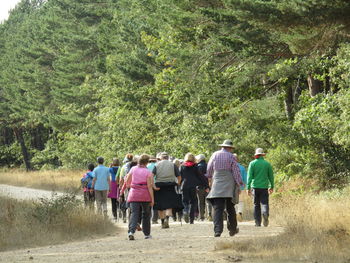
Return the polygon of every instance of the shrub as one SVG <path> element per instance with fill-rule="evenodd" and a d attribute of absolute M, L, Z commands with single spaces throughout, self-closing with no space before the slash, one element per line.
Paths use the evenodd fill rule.
<path fill-rule="evenodd" d="M 88 237 L 110 233 L 111 230 L 115 230 L 113 223 L 89 210 L 85 209 L 80 201 L 72 193 L 60 196 L 55 195 L 48 199 L 42 199 L 37 203 L 33 201 L 18 201 L 10 198 L 0 197 L 0 251 L 17 248 L 29 247 L 61 243 L 69 240 L 82 239 Z"/>

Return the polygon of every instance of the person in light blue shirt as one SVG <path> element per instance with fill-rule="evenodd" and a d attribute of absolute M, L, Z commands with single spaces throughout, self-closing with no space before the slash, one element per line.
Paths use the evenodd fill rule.
<path fill-rule="evenodd" d="M 98 157 L 97 159 L 98 165 L 93 171 L 93 178 L 94 176 L 92 188 L 93 187 L 95 191 L 95 196 L 97 207 L 97 211 L 102 214 L 103 211 L 104 216 L 107 217 L 107 192 L 109 191 L 110 179 L 110 173 L 109 168 L 103 165 L 104 161 L 104 157 Z"/>
<path fill-rule="evenodd" d="M 155 157 L 150 157 L 149 164 L 148 162 L 147 169 L 149 169 L 152 173 L 155 166 L 157 161 L 157 159 Z"/>
<path fill-rule="evenodd" d="M 247 173 L 245 167 L 239 163 L 238 164 L 242 180 L 244 184 L 240 187 L 241 191 L 240 196 L 242 195 L 243 190 L 247 189 L 246 188 L 247 182 Z M 239 203 L 235 205 L 236 211 L 237 211 L 236 216 L 237 214 L 237 220 L 240 222 L 244 221 L 243 220 L 243 216 L 244 204 L 243 199 L 242 201 L 240 197 L 239 199 Z M 238 162 L 238 158 L 237 154 L 234 154 L 235 158 L 236 156 L 237 162 Z"/>

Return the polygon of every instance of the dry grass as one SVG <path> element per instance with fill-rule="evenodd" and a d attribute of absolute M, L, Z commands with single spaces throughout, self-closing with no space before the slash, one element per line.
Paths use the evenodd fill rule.
<path fill-rule="evenodd" d="M 247 195 L 245 191 L 243 191 L 240 195 L 240 201 L 241 199 L 244 203 L 243 216 L 243 221 L 249 221 L 254 220 L 253 211 L 253 202 L 252 198 Z"/>
<path fill-rule="evenodd" d="M 72 195 L 65 195 L 48 199 L 42 199 L 39 203 L 18 201 L 0 196 L 0 251 L 18 248 L 31 247 L 46 245 L 56 244 L 79 239 L 89 238 L 108 233 L 115 230 L 115 226 L 108 220 L 99 215 L 94 214 L 93 212 L 83 208 L 81 202 Z"/>
<path fill-rule="evenodd" d="M 271 198 L 271 218 L 272 224 L 277 224 L 285 227 L 285 232 L 278 236 L 263 238 L 259 238 L 254 240 L 227 242 L 219 245 L 219 249 L 232 249 L 241 256 L 248 258 L 254 258 L 260 262 L 268 261 L 275 262 L 350 262 L 350 187 L 341 192 L 336 191 L 314 195 L 310 194 L 302 196 L 290 195 L 286 194 L 275 198 Z"/>
<path fill-rule="evenodd" d="M 16 186 L 20 186 L 46 190 L 57 191 L 73 192 L 80 189 L 80 179 L 85 171 L 81 170 L 58 170 L 36 171 L 27 172 L 23 170 L 19 169 L 2 169 L 0 172 L 0 184 L 7 184 Z"/>

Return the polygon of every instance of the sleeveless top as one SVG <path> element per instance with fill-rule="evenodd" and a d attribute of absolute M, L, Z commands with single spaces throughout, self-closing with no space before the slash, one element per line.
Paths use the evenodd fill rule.
<path fill-rule="evenodd" d="M 147 185 L 147 179 L 148 177 L 152 177 L 152 174 L 146 167 L 142 166 L 133 166 L 129 173 L 132 175 L 132 180 L 131 182 L 130 189 L 127 202 L 151 202 L 151 198 Z"/>
<path fill-rule="evenodd" d="M 156 164 L 156 172 L 155 181 L 156 183 L 163 182 L 174 182 L 175 180 L 175 165 L 171 162 L 168 160 L 163 160 Z"/>

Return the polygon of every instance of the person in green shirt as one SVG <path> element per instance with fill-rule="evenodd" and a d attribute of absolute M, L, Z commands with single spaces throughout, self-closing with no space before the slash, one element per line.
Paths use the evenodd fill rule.
<path fill-rule="evenodd" d="M 269 221 L 268 222 L 269 212 L 269 194 L 273 193 L 274 185 L 274 176 L 271 164 L 264 159 L 265 154 L 262 148 L 257 148 L 255 152 L 255 160 L 250 163 L 248 169 L 248 175 L 247 192 L 249 196 L 253 194 L 254 198 L 254 213 L 255 225 L 260 228 L 262 219 L 263 219 L 263 225 L 267 228 Z"/>

